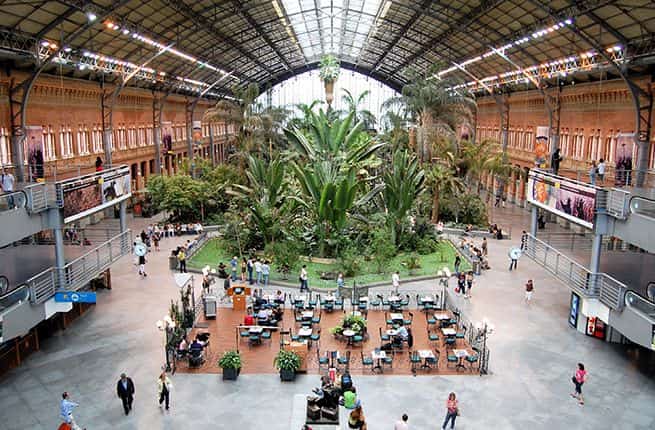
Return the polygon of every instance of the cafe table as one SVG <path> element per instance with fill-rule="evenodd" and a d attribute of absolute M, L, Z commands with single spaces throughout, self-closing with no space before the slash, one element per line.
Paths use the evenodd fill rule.
<path fill-rule="evenodd" d="M 342 331 L 342 335 L 347 338 L 347 343 L 350 345 L 352 343 L 352 339 L 355 334 L 356 334 L 355 331 L 354 331 L 350 329 L 347 329 Z"/>
<path fill-rule="evenodd" d="M 401 313 L 391 313 L 390 316 L 391 320 L 394 321 L 403 321 L 403 314 Z"/>
<path fill-rule="evenodd" d="M 439 312 L 434 314 L 434 318 L 437 320 L 441 321 L 442 320 L 450 320 L 450 315 L 447 313 L 443 312 Z"/>
<path fill-rule="evenodd" d="M 377 360 L 377 364 L 372 368 L 372 372 L 377 370 L 381 373 L 383 373 L 383 368 L 381 362 L 382 360 L 386 358 L 386 352 L 382 350 L 376 350 L 378 349 L 371 351 L 371 357 L 373 360 Z"/>
<path fill-rule="evenodd" d="M 444 336 L 455 336 L 456 334 L 456 330 L 452 328 L 442 328 L 441 330 Z"/>
<path fill-rule="evenodd" d="M 312 319 L 313 317 L 313 311 L 303 311 L 301 314 L 302 318 L 306 320 L 308 319 Z"/>
<path fill-rule="evenodd" d="M 420 358 L 424 360 L 424 364 L 420 367 L 423 368 L 429 368 L 429 366 L 427 362 L 427 360 L 431 358 L 435 358 L 433 351 L 429 350 L 418 350 L 418 354 Z"/>
<path fill-rule="evenodd" d="M 308 327 L 304 327 L 299 329 L 298 334 L 299 337 L 310 337 L 312 334 L 312 329 Z"/>
<path fill-rule="evenodd" d="M 460 368 L 465 369 L 465 367 L 463 363 L 463 359 L 464 359 L 470 355 L 466 349 L 453 349 L 453 353 L 458 359 L 458 363 L 455 369 Z"/>

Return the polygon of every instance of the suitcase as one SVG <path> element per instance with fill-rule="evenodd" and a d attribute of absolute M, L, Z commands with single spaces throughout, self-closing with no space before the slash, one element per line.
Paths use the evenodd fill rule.
<path fill-rule="evenodd" d="M 58 430 L 72 430 L 72 426 L 67 423 L 62 423 L 58 428 Z"/>

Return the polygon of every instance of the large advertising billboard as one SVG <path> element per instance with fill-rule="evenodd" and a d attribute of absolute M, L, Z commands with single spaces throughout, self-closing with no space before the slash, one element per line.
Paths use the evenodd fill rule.
<path fill-rule="evenodd" d="M 61 187 L 63 198 L 63 205 L 64 223 L 68 223 L 84 217 L 128 198 L 131 194 L 131 184 L 129 172 L 125 169 L 111 170 L 99 174 L 95 174 L 59 183 L 57 187 Z"/>
<path fill-rule="evenodd" d="M 537 126 L 536 129 L 534 149 L 535 159 L 535 165 L 544 169 L 547 158 L 549 151 L 549 127 L 545 126 Z"/>
<path fill-rule="evenodd" d="M 202 142 L 202 126 L 201 121 L 193 121 L 192 124 L 192 141 L 196 144 L 201 144 Z"/>
<path fill-rule="evenodd" d="M 528 179 L 528 202 L 554 213 L 571 221 L 589 228 L 593 228 L 596 194 L 596 188 L 592 186 L 555 176 L 542 172 L 531 170 Z"/>

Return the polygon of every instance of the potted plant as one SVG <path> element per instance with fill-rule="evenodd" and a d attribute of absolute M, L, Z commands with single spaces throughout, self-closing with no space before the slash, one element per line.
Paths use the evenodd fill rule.
<path fill-rule="evenodd" d="M 296 372 L 300 367 L 301 361 L 299 355 L 292 351 L 280 350 L 276 356 L 274 360 L 274 366 L 278 369 L 280 373 L 280 377 L 281 381 L 291 381 L 295 380 Z"/>
<path fill-rule="evenodd" d="M 242 366 L 242 361 L 241 356 L 239 352 L 234 350 L 227 350 L 221 357 L 218 362 L 218 366 L 223 369 L 223 380 L 236 380 Z"/>
<path fill-rule="evenodd" d="M 332 55 L 326 55 L 321 59 L 319 67 L 320 69 L 319 74 L 321 79 L 324 83 L 327 103 L 331 106 L 334 96 L 334 83 L 338 78 L 340 71 L 340 64 L 336 57 Z"/>

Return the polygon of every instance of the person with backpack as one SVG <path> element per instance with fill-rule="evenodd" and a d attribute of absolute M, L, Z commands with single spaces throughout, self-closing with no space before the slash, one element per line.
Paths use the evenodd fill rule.
<path fill-rule="evenodd" d="M 343 406 L 347 409 L 352 410 L 361 405 L 361 401 L 357 398 L 356 389 L 353 385 L 348 390 L 344 391 L 343 396 Z"/>

